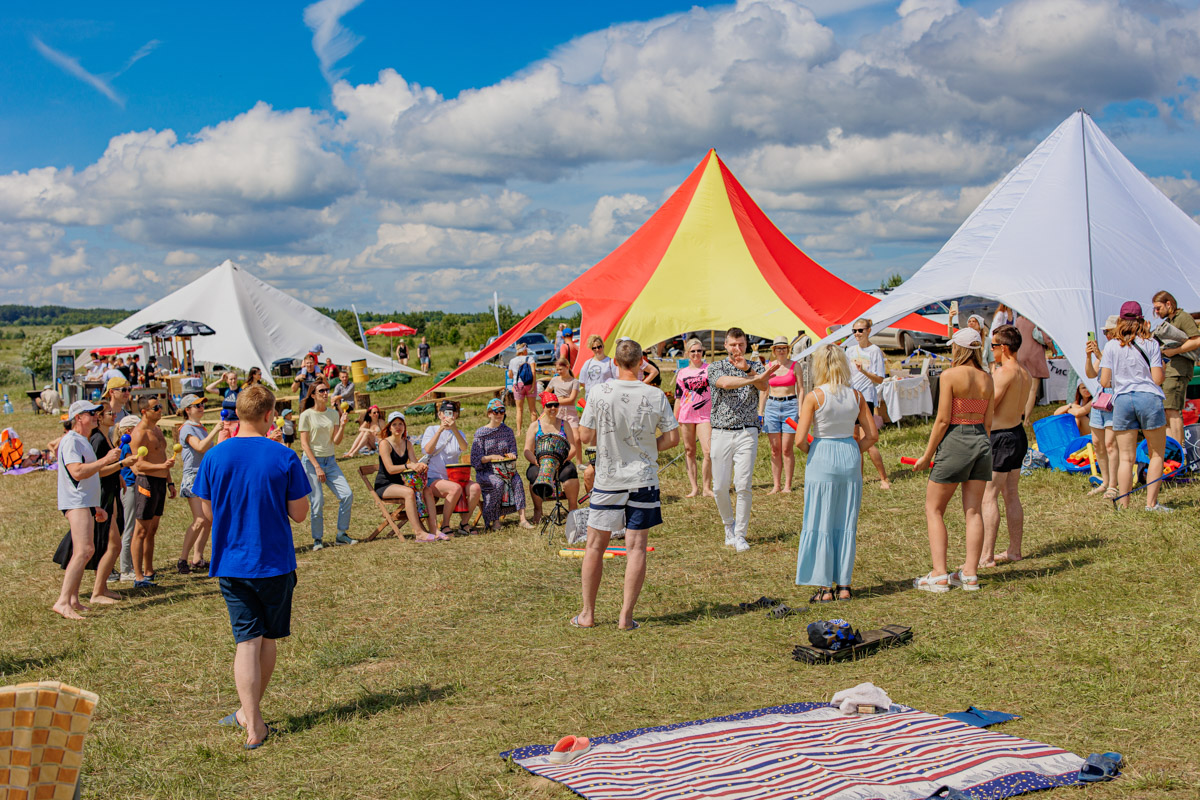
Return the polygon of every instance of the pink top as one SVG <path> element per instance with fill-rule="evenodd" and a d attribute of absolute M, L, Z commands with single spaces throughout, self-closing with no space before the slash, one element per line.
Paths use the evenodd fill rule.
<path fill-rule="evenodd" d="M 794 361 L 791 365 L 778 371 L 768 379 L 769 386 L 776 386 L 780 387 L 787 386 L 791 386 L 796 384 L 796 377 L 794 369 Z"/>
<path fill-rule="evenodd" d="M 693 367 L 689 365 L 677 371 L 676 376 L 677 395 L 679 399 L 677 417 L 678 422 L 688 424 L 709 423 L 711 408 L 707 365 Z"/>

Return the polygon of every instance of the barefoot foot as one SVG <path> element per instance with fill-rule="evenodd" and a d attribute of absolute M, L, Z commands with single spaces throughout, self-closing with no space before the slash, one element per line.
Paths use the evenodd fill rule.
<path fill-rule="evenodd" d="M 80 615 L 68 604 L 62 604 L 56 603 L 51 610 L 67 619 L 74 620 L 80 620 L 85 619 Z"/>
<path fill-rule="evenodd" d="M 881 479 L 880 484 L 880 488 L 884 490 L 890 490 L 892 487 L 890 481 L 885 479 Z"/>
<path fill-rule="evenodd" d="M 685 495 L 685 498 L 693 498 L 699 495 L 699 490 L 694 488 L 690 492 Z"/>
<path fill-rule="evenodd" d="M 1023 560 L 1023 556 L 1019 555 L 1012 555 L 1006 552 L 997 555 L 995 559 L 995 564 L 1014 563 Z"/>
<path fill-rule="evenodd" d="M 777 494 L 780 490 L 778 486 L 774 486 L 765 494 L 769 495 Z"/>

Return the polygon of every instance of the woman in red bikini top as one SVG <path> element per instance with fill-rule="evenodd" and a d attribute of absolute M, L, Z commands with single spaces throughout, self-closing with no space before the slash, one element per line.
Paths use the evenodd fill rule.
<path fill-rule="evenodd" d="M 987 481 L 992 478 L 992 457 L 989 437 L 994 409 L 994 389 L 991 375 L 984 369 L 981 358 L 982 342 L 978 331 L 965 327 L 952 337 L 952 367 L 941 374 L 937 415 L 925 452 L 913 470 L 932 468 L 926 491 L 927 522 L 933 570 L 927 575 L 914 580 L 914 588 L 935 593 L 947 592 L 953 586 L 969 591 L 978 589 L 977 570 L 983 547 L 982 499 Z M 944 520 L 945 509 L 961 483 L 965 521 L 966 561 L 961 570 L 951 573 L 947 569 L 947 531 Z"/>

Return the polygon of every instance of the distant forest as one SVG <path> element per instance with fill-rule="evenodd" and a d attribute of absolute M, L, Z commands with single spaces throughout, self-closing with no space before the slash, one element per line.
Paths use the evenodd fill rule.
<path fill-rule="evenodd" d="M 470 348 L 479 347 L 496 332 L 496 320 L 491 310 L 468 313 L 433 311 L 417 311 L 384 313 L 374 312 L 359 312 L 364 330 L 382 322 L 396 321 L 418 329 L 417 337 L 425 335 L 433 345 L 449 344 Z M 133 311 L 114 309 L 86 309 L 52 306 L 0 305 L 0 326 L 47 326 L 83 328 L 98 325 L 112 325 L 131 315 Z M 335 320 L 355 342 L 360 341 L 352 310 L 317 307 L 317 311 Z M 557 323 L 564 322 L 572 327 L 578 327 L 581 316 L 577 313 L 572 317 L 556 317 L 548 320 L 535 328 L 553 336 Z M 499 305 L 500 325 L 506 330 L 524 317 L 526 313 L 518 313 L 506 305 Z"/>

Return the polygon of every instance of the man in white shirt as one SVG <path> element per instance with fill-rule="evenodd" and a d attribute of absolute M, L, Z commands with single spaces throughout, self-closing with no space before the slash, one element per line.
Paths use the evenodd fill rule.
<path fill-rule="evenodd" d="M 603 557 L 613 531 L 625 529 L 626 559 L 623 602 L 617 625 L 623 631 L 639 627 L 632 614 L 644 581 L 648 530 L 662 522 L 658 483 L 657 453 L 675 447 L 679 441 L 678 424 L 664 393 L 637 380 L 637 371 L 642 359 L 642 348 L 634 341 L 622 341 L 616 348 L 617 377 L 592 389 L 578 429 L 582 443 L 597 446 L 596 483 L 588 516 L 587 544 L 581 572 L 583 610 L 570 621 L 574 627 L 595 627 L 595 601 L 603 570 Z"/>
<path fill-rule="evenodd" d="M 518 342 L 516 346 L 516 356 L 510 360 L 508 367 L 508 373 L 512 387 L 516 410 L 516 431 L 524 431 L 523 415 L 524 407 L 528 406 L 531 420 L 538 416 L 536 408 L 536 397 L 538 393 L 538 386 L 536 376 L 536 359 L 528 353 L 528 346 L 522 342 Z M 528 365 L 527 376 L 522 380 L 522 365 Z"/>
<path fill-rule="evenodd" d="M 852 368 L 851 386 L 864 397 L 873 415 L 877 398 L 877 387 L 886 377 L 886 366 L 881 349 L 869 341 L 873 321 L 861 317 L 852 324 L 853 342 L 844 348 Z M 872 445 L 867 452 L 880 477 L 880 486 L 883 490 L 891 488 L 878 446 Z"/>

